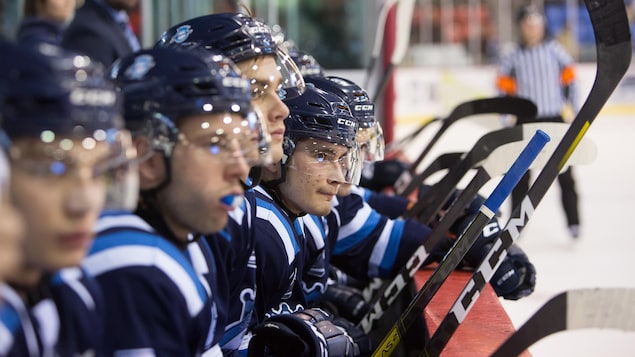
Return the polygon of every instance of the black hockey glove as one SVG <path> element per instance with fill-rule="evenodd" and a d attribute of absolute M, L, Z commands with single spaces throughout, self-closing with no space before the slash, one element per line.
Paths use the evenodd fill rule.
<path fill-rule="evenodd" d="M 526 255 L 519 246 L 512 244 L 507 254 L 492 277 L 490 283 L 497 295 L 506 299 L 512 300 L 516 300 L 529 295 L 534 291 L 536 273 L 535 268 Z M 467 253 L 464 259 L 465 265 L 474 268 L 478 267 L 489 252 L 496 237 L 501 233 L 501 229 L 496 218 L 493 218 L 488 224 L 472 247 Z"/>
<path fill-rule="evenodd" d="M 327 289 L 318 302 L 318 306 L 323 307 L 335 316 L 342 317 L 357 324 L 365 314 L 370 310 L 370 306 L 364 298 L 362 293 L 359 289 L 341 284 L 332 284 L 327 287 Z"/>
<path fill-rule="evenodd" d="M 409 169 L 409 164 L 396 160 L 382 160 L 364 166 L 360 182 L 360 186 L 379 192 L 387 188 L 393 188 L 400 176 Z"/>
<path fill-rule="evenodd" d="M 248 356 L 307 357 L 319 357 L 328 355 L 332 356 L 353 357 L 360 356 L 359 348 L 351 336 L 347 333 L 345 328 L 340 327 L 333 322 L 331 316 L 321 309 L 307 309 L 293 314 L 277 315 L 267 319 L 260 325 L 254 328 L 248 350 Z"/>
<path fill-rule="evenodd" d="M 513 244 L 510 248 L 507 255 L 493 276 L 490 282 L 497 295 L 509 300 L 516 300 L 530 295 L 534 291 L 536 280 L 536 271 L 534 266 L 529 260 L 526 254 L 517 245 Z"/>

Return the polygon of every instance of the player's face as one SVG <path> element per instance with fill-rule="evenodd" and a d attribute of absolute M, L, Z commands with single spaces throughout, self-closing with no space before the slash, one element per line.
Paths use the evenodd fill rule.
<path fill-rule="evenodd" d="M 43 271 L 54 271 L 64 267 L 78 266 L 92 243 L 93 237 L 93 227 L 105 201 L 106 187 L 104 172 L 101 168 L 110 156 L 110 151 L 107 144 L 100 142 L 90 144 L 85 141 L 65 139 L 46 144 L 39 140 L 28 138 L 14 141 L 11 151 L 12 155 L 11 170 L 11 193 L 15 205 L 23 215 L 27 229 L 25 262 L 28 267 Z"/>
<path fill-rule="evenodd" d="M 0 234 L 0 282 L 7 276 L 14 274 L 22 262 L 23 254 L 24 233 L 25 229 L 22 217 L 9 201 L 5 194 L 0 200 Z"/>
<path fill-rule="evenodd" d="M 296 213 L 304 212 L 322 216 L 327 215 L 331 209 L 331 202 L 346 179 L 346 161 L 350 153 L 350 149 L 342 146 L 320 140 L 301 140 L 297 145 L 287 165 L 287 175 L 285 181 L 279 186 L 282 194 L 282 199 L 287 207 Z"/>
<path fill-rule="evenodd" d="M 289 114 L 289 110 L 279 96 L 279 89 L 283 82 L 283 78 L 274 56 L 263 56 L 253 59 L 245 60 L 237 64 L 242 73 L 251 81 L 253 97 L 252 102 L 255 109 L 260 112 L 267 121 L 267 127 L 271 137 L 271 141 L 270 145 L 273 162 L 277 162 L 281 160 L 282 156 L 282 144 L 285 129 L 284 120 Z"/>
<path fill-rule="evenodd" d="M 251 142 L 251 136 L 239 131 L 244 124 L 244 118 L 236 114 L 205 114 L 187 117 L 181 120 L 179 140 L 172 153 L 171 166 L 171 181 L 159 194 L 159 200 L 164 217 L 172 230 L 178 237 L 185 239 L 188 233 L 208 234 L 220 231 L 227 224 L 227 214 L 233 208 L 221 200 L 226 197 L 243 195 L 243 190 L 239 179 L 248 176 L 249 167 L 245 158 L 244 146 Z M 242 134 L 235 135 L 235 131 Z"/>

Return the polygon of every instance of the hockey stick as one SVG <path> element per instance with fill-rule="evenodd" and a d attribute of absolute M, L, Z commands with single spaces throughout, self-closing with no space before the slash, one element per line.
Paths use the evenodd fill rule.
<path fill-rule="evenodd" d="M 603 328 L 627 331 L 635 331 L 635 288 L 598 288 L 594 289 L 581 289 L 562 292 L 549 300 L 543 305 L 490 356 L 497 357 L 517 356 L 541 339 L 557 332 L 577 329 L 596 328 Z"/>
<path fill-rule="evenodd" d="M 592 22 L 596 39 L 597 57 L 597 67 L 595 80 L 587 99 L 552 155 L 532 185 L 520 205 L 515 208 L 504 230 L 497 238 L 483 261 L 475 271 L 449 312 L 439 326 L 426 347 L 424 355 L 435 356 L 440 353 L 474 304 L 483 288 L 487 284 L 506 255 L 509 248 L 518 237 L 537 206 L 569 158 L 601 109 L 619 83 L 628 68 L 631 58 L 631 37 L 624 4 L 622 0 L 585 0 Z"/>
<path fill-rule="evenodd" d="M 521 178 L 529 168 L 531 164 L 549 140 L 549 136 L 542 131 L 538 130 L 498 184 L 480 209 L 477 215 L 467 228 L 465 232 L 459 237 L 457 243 L 465 237 L 472 237 L 476 238 L 485 227 L 498 210 L 500 206 Z M 415 299 L 409 305 L 404 312 L 401 317 L 381 342 L 373 354 L 373 356 L 386 356 L 391 354 L 400 342 L 401 338 L 416 318 L 417 315 L 410 313 L 414 310 L 419 310 Z M 432 280 L 446 260 L 444 259 L 428 281 Z M 483 170 L 479 172 L 487 172 Z"/>
<path fill-rule="evenodd" d="M 521 120 L 527 120 L 534 119 L 537 114 L 537 109 L 534 103 L 529 100 L 517 97 L 492 97 L 490 98 L 478 99 L 465 102 L 460 104 L 443 120 L 441 126 L 419 155 L 410 166 L 410 172 L 414 173 L 420 164 L 445 131 L 458 120 L 469 116 L 492 113 L 501 114 L 510 114 L 514 115 Z M 409 195 L 416 186 L 413 188 L 409 188 L 409 191 L 402 194 L 405 196 Z"/>
<path fill-rule="evenodd" d="M 403 289 L 408 281 L 414 276 L 430 252 L 440 240 L 455 221 L 463 212 L 463 208 L 471 202 L 481 188 L 490 178 L 503 174 L 519 154 L 525 145 L 529 137 L 539 129 L 543 129 L 551 138 L 560 139 L 564 134 L 568 125 L 564 123 L 529 123 L 518 126 L 516 130 L 522 129 L 522 140 L 502 145 L 492 152 L 478 169 L 476 174 L 469 183 L 452 203 L 443 217 L 429 235 L 423 245 L 416 250 L 406 264 L 395 277 L 388 283 L 384 283 L 379 289 L 372 287 L 373 291 L 380 291 L 375 300 L 371 302 L 371 310 L 360 322 L 360 327 L 366 331 L 370 331 L 373 321 L 378 321 Z M 414 305 L 421 311 L 427 305 L 442 283 L 458 265 L 477 237 L 458 239 L 452 249 L 460 253 L 452 255 L 447 254 L 443 261 L 416 295 L 411 304 L 412 308 L 402 315 L 401 321 L 412 323 L 419 314 L 414 310 Z M 580 164 L 587 163 L 595 159 L 597 152 L 595 144 L 589 140 L 585 140 L 580 143 L 580 149 L 571 157 L 570 164 Z M 541 166 L 546 162 L 548 153 L 554 150 L 548 147 L 532 162 L 532 167 Z M 371 293 L 365 290 L 363 296 L 368 297 Z M 402 327 L 407 328 L 409 324 L 402 324 Z"/>
<path fill-rule="evenodd" d="M 413 131 L 400 139 L 392 142 L 387 145 L 385 150 L 387 153 L 397 151 L 403 150 L 403 147 L 410 143 L 426 128 L 430 125 L 441 120 L 441 118 L 436 117 L 430 118 L 423 121 L 418 128 Z"/>
<path fill-rule="evenodd" d="M 520 125 L 514 127 L 501 129 L 487 133 L 477 140 L 470 151 L 457 163 L 449 169 L 445 176 L 441 180 L 434 184 L 432 188 L 421 195 L 418 199 L 414 206 L 404 213 L 404 218 L 408 218 L 417 217 L 423 224 L 431 224 L 436 214 L 442 207 L 465 174 L 483 160 L 495 149 L 503 145 L 523 139 L 523 129 Z M 421 179 L 419 178 L 414 178 L 411 184 Z"/>
<path fill-rule="evenodd" d="M 372 308 L 361 321 L 359 325 L 363 330 L 367 332 L 371 330 L 373 322 L 378 320 L 382 317 L 384 312 L 392 303 L 407 283 L 421 266 L 427 257 L 429 252 L 434 248 L 454 222 L 463 212 L 464 207 L 470 203 L 476 195 L 478 191 L 491 177 L 500 175 L 505 171 L 516 157 L 519 151 L 514 153 L 510 150 L 503 150 L 507 155 L 501 159 L 497 154 L 497 162 L 483 165 L 468 185 L 458 196 L 454 201 L 436 227 L 431 231 L 423 245 L 418 248 L 397 275 L 390 282 L 383 284 L 377 297 L 371 304 Z M 523 140 L 522 134 L 517 140 Z M 507 167 L 500 168 L 507 163 Z M 368 297 L 368 291 L 364 294 Z"/>
<path fill-rule="evenodd" d="M 395 67 L 401 63 L 409 45 L 412 20 L 415 0 L 400 0 L 397 2 L 396 15 L 396 32 L 395 45 L 388 67 L 384 70 L 378 83 L 372 95 L 373 101 L 377 101 L 384 91 L 386 85 L 391 77 Z"/>
<path fill-rule="evenodd" d="M 368 87 L 371 75 L 372 72 L 375 66 L 376 61 L 380 55 L 383 44 L 384 34 L 387 16 L 390 10 L 397 0 L 385 0 L 379 10 L 378 19 L 378 25 L 375 32 L 374 43 L 371 55 L 366 71 L 364 86 L 364 89 Z"/>

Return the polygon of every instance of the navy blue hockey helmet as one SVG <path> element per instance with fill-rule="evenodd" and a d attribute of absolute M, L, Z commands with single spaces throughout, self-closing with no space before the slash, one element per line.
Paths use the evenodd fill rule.
<path fill-rule="evenodd" d="M 281 99 L 290 98 L 300 95 L 304 90 L 304 81 L 302 75 L 293 61 L 275 40 L 270 27 L 261 20 L 254 18 L 242 13 L 217 13 L 193 18 L 175 25 L 164 32 L 161 36 L 155 47 L 178 47 L 187 49 L 198 47 L 205 49 L 219 50 L 237 64 L 248 60 L 255 60 L 262 56 L 272 56 L 276 59 L 283 81 L 278 89 Z M 242 73 L 248 77 L 249 73 Z"/>
<path fill-rule="evenodd" d="M 51 46 L 41 47 L 42 52 L 32 49 L 27 49 L 4 43 L 0 58 L 2 95 L 5 100 L 2 110 L 3 122 L 2 126 L 10 138 L 25 136 L 39 136 L 43 130 L 54 132 L 58 135 L 91 135 L 97 130 L 103 129 L 122 128 L 123 124 L 121 116 L 121 98 L 112 82 L 105 77 L 105 69 L 98 63 L 85 56 L 64 52 L 60 48 Z"/>
<path fill-rule="evenodd" d="M 307 77 L 307 82 L 312 84 L 321 89 L 330 92 L 339 96 L 350 106 L 352 113 L 358 122 L 357 142 L 361 150 L 364 160 L 371 161 L 376 161 L 383 160 L 385 147 L 382 128 L 375 115 L 375 105 L 365 90 L 353 81 L 341 77 L 333 76 L 325 77 Z"/>
<path fill-rule="evenodd" d="M 241 119 L 241 133 L 233 132 L 246 140 L 241 143 L 243 149 L 250 153 L 256 150 L 260 153 L 259 157 L 247 156 L 248 161 L 258 162 L 264 158 L 263 152 L 268 152 L 268 140 L 262 129 L 263 122 L 252 109 L 249 81 L 240 75 L 234 64 L 225 56 L 217 51 L 207 51 L 197 50 L 185 51 L 172 48 L 155 48 L 138 51 L 123 58 L 117 65 L 112 75 L 124 95 L 126 125 L 134 132 L 145 129 L 152 129 L 153 147 L 169 157 L 178 138 L 179 120 L 184 117 L 198 114 L 217 113 L 238 114 Z"/>
<path fill-rule="evenodd" d="M 302 96 L 285 101 L 290 111 L 290 115 L 285 121 L 285 138 L 283 144 L 283 164 L 288 165 L 289 157 L 298 151 L 300 142 L 309 143 L 301 149 L 313 151 L 317 161 L 339 161 L 343 169 L 345 182 L 355 183 L 360 163 L 355 139 L 357 128 L 357 123 L 350 110 L 349 106 L 340 97 L 311 86 L 307 86 L 306 91 Z M 320 141 L 346 148 L 347 154 L 342 158 L 329 158 L 328 149 L 323 148 Z M 316 139 L 314 141 L 305 139 Z"/>
<path fill-rule="evenodd" d="M 56 46 L 45 46 L 35 49 L 2 43 L 0 51 L 0 95 L 6 100 L 1 108 L 3 130 L 8 138 L 3 142 L 11 162 L 30 173 L 40 176 L 61 176 L 71 173 L 85 154 L 99 148 L 106 148 L 105 155 L 92 169 L 92 175 L 106 177 L 107 189 L 106 208 L 121 209 L 131 209 L 136 202 L 136 184 L 134 180 L 136 153 L 132 145 L 129 133 L 123 129 L 121 98 L 113 83 L 105 77 L 105 69 L 100 63 L 92 61 L 89 57 L 67 52 Z"/>
<path fill-rule="evenodd" d="M 298 68 L 305 79 L 305 81 L 309 81 L 309 77 L 324 77 L 325 75 L 323 68 L 313 56 L 309 54 L 299 50 L 293 46 L 288 48 L 288 53 L 295 63 Z"/>

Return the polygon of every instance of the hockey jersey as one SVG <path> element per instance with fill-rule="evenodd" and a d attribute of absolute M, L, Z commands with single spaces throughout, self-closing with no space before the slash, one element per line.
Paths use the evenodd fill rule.
<path fill-rule="evenodd" d="M 254 251 L 256 235 L 252 225 L 254 218 L 255 210 L 252 205 L 254 193 L 250 190 L 245 194 L 252 199 L 244 198 L 240 206 L 229 213 L 228 223 L 224 230 L 216 234 L 205 236 L 203 242 L 211 247 L 217 270 L 217 291 L 215 298 L 219 313 L 215 339 L 219 340 L 224 356 L 230 356 L 237 354 L 239 350 L 246 350 L 246 346 L 241 345 L 247 333 L 253 312 L 256 289 L 256 260 Z"/>
<path fill-rule="evenodd" d="M 104 356 L 103 344 L 104 340 L 103 328 L 104 308 L 101 291 L 95 280 L 79 268 L 65 268 L 52 275 L 47 275 L 40 284 L 29 293 L 27 304 L 9 285 L 0 285 L 0 352 L 0 356 Z"/>
<path fill-rule="evenodd" d="M 191 256 L 155 231 L 149 224 L 138 216 L 127 212 L 109 212 L 101 216 L 96 226 L 97 237 L 84 263 L 87 270 L 95 276 L 103 291 L 107 314 L 104 322 L 106 334 L 106 351 L 108 355 L 119 354 L 183 355 L 194 356 L 206 351 L 211 355 L 221 355 L 220 347 L 212 345 L 215 308 L 209 285 L 200 276 L 194 268 Z M 197 261 L 204 262 L 205 258 Z"/>

